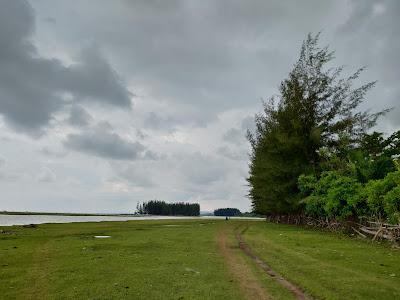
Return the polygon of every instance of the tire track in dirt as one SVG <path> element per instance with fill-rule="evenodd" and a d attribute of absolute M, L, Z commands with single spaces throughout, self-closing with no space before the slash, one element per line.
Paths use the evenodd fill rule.
<path fill-rule="evenodd" d="M 256 299 L 266 300 L 273 299 L 267 293 L 262 285 L 258 279 L 246 263 L 245 259 L 241 256 L 240 249 L 235 247 L 235 239 L 232 244 L 232 242 L 229 238 L 229 231 L 225 226 L 224 229 L 218 232 L 217 237 L 217 243 L 221 252 L 224 257 L 230 271 L 235 281 L 239 286 L 241 292 L 245 299 L 253 300 Z"/>
<path fill-rule="evenodd" d="M 297 299 L 306 300 L 312 300 L 313 298 L 304 293 L 300 288 L 281 276 L 271 268 L 271 267 L 255 254 L 248 244 L 244 240 L 242 234 L 249 228 L 247 227 L 240 232 L 236 231 L 235 235 L 236 239 L 239 244 L 239 248 L 249 257 L 269 276 L 276 280 L 280 284 L 294 295 Z"/>

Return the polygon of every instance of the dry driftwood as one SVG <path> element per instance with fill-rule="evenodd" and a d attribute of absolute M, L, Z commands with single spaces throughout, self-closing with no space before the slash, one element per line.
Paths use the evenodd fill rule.
<path fill-rule="evenodd" d="M 372 240 L 373 241 L 377 240 L 376 239 L 383 230 L 383 229 L 382 225 L 378 230 L 378 232 L 377 230 Z M 383 236 L 383 233 L 382 234 Z"/>
<path fill-rule="evenodd" d="M 380 228 L 377 230 L 371 230 L 370 228 L 366 227 L 360 227 L 359 230 L 365 233 L 369 234 L 373 236 L 373 241 L 376 240 L 377 237 L 381 237 L 385 239 L 391 240 L 395 240 L 395 239 L 394 235 L 389 232 L 386 232 L 385 234 L 384 228 Z"/>
<path fill-rule="evenodd" d="M 277 223 L 282 223 L 298 225 L 304 225 L 319 228 L 324 228 L 334 232 L 340 231 L 343 232 L 355 232 L 363 238 L 370 238 L 374 241 L 378 239 L 386 239 L 393 242 L 400 241 L 400 225 L 387 224 L 381 221 L 370 221 L 366 218 L 362 218 L 358 220 L 351 220 L 343 222 L 326 218 L 313 218 L 304 214 L 288 215 L 281 215 L 277 214 L 275 215 L 270 215 L 266 216 L 266 220 Z"/>
<path fill-rule="evenodd" d="M 368 237 L 364 234 L 360 232 L 360 231 L 353 227 L 351 227 L 352 229 L 362 237 L 365 238 L 366 238 Z"/>

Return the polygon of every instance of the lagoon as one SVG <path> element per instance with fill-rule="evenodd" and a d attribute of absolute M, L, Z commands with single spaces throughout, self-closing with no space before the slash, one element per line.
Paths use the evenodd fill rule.
<path fill-rule="evenodd" d="M 58 223 L 90 222 L 116 221 L 143 220 L 164 220 L 197 219 L 201 218 L 208 219 L 223 219 L 226 217 L 202 216 L 198 217 L 182 216 L 130 216 L 104 215 L 89 216 L 47 215 L 22 215 L 0 214 L 0 226 L 28 225 L 31 224 Z M 266 220 L 262 218 L 248 218 L 234 217 L 233 219 Z"/>
<path fill-rule="evenodd" d="M 186 217 L 164 216 L 100 216 L 79 216 L 57 215 L 0 215 L 0 226 L 26 225 L 31 224 L 58 223 L 88 222 L 116 221 L 141 220 L 164 220 L 173 219 L 186 219 L 199 218 L 197 217 Z"/>

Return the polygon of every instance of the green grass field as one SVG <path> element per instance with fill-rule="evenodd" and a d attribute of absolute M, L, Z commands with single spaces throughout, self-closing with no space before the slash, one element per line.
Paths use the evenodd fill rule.
<path fill-rule="evenodd" d="M 256 253 L 275 270 L 310 294 L 320 299 L 400 299 L 400 250 L 387 245 L 374 244 L 369 240 L 361 240 L 341 235 L 309 229 L 300 229 L 294 226 L 270 224 L 264 222 L 255 226 L 250 226 L 244 235 L 246 240 Z"/>
<path fill-rule="evenodd" d="M 40 225 L 36 228 L 10 227 L 1 227 L 0 240 L 0 299 L 253 299 L 258 298 L 281 299 L 295 299 L 292 295 L 264 272 L 240 250 L 233 231 L 248 228 L 243 235 L 256 254 L 287 279 L 297 285 L 309 295 L 321 299 L 400 299 L 400 251 L 387 246 L 317 231 L 290 226 L 269 224 L 265 222 L 206 220 L 179 220 L 54 224 Z M 106 239 L 95 239 L 94 235 L 111 235 Z"/>

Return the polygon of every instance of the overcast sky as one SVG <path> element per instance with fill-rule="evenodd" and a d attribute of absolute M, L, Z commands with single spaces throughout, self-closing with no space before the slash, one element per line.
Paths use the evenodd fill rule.
<path fill-rule="evenodd" d="M 94 1 L 82 0 L 57 1 L 49 0 L 0 0 L 0 210 L 76 212 L 132 212 L 138 202 L 157 198 L 161 200 L 199 202 L 202 210 L 212 210 L 219 207 L 236 207 L 244 211 L 249 210 L 246 182 L 249 146 L 245 138 L 245 129 L 253 127 L 253 115 L 262 109 L 261 99 L 276 94 L 280 81 L 285 78 L 298 56 L 300 46 L 307 33 L 322 31 L 321 44 L 330 46 L 336 53 L 335 65 L 346 65 L 346 73 L 366 65 L 362 81 L 378 80 L 378 84 L 368 95 L 362 108 L 376 110 L 391 107 L 396 108 L 380 122 L 378 129 L 388 133 L 400 128 L 400 1 L 341 1 L 189 0 Z"/>

